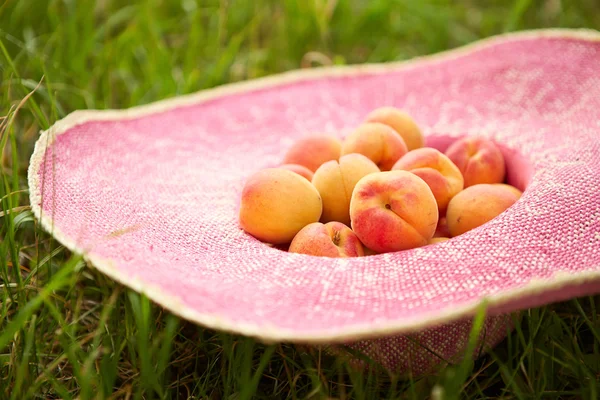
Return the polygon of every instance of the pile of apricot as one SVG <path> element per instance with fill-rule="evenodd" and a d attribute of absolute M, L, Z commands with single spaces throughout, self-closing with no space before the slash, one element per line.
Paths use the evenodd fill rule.
<path fill-rule="evenodd" d="M 296 142 L 287 152 L 281 166 L 260 170 L 248 178 L 242 191 L 239 218 L 241 229 L 265 243 L 287 247 L 290 252 L 329 257 L 351 257 L 405 250 L 444 241 L 473 229 L 493 219 L 517 201 L 522 191 L 505 183 L 505 161 L 502 153 L 492 140 L 481 137 L 467 137 L 457 140 L 443 153 L 431 147 L 424 147 L 424 138 L 420 128 L 407 112 L 391 107 L 382 107 L 371 112 L 362 124 L 342 140 L 330 135 L 308 135 Z"/>

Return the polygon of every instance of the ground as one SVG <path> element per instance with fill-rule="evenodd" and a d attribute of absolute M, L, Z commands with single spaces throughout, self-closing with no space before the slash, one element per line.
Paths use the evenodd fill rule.
<path fill-rule="evenodd" d="M 246 338 L 211 331 L 180 320 L 139 295 L 107 279 L 39 229 L 29 209 L 26 176 L 28 163 L 38 132 L 73 110 L 83 108 L 118 108 L 141 104 L 222 84 L 313 65 L 348 64 L 397 60 L 433 53 L 502 32 L 543 27 L 577 27 L 600 28 L 600 4 L 595 0 L 310 0 L 197 0 L 155 0 L 124 2 L 116 0 L 5 0 L 0 5 L 0 146 L 2 150 L 0 238 L 0 399 L 58 398 L 169 399 L 330 398 L 374 399 L 421 398 L 445 394 L 445 398 L 597 398 L 600 384 L 600 346 L 599 298 L 588 297 L 526 311 L 513 333 L 491 353 L 475 361 L 449 366 L 435 375 L 399 377 L 375 367 L 368 373 L 356 372 L 344 359 L 286 344 L 265 346 Z"/>

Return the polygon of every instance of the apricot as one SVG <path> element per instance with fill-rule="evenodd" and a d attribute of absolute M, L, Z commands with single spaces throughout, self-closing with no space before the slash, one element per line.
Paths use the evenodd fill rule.
<path fill-rule="evenodd" d="M 464 182 L 463 177 L 460 171 L 449 158 L 439 151 L 433 148 L 425 147 L 410 151 L 394 164 L 392 170 L 405 170 L 413 173 L 421 178 L 428 184 L 436 199 L 440 212 L 444 212 L 450 199 L 463 189 Z"/>
<path fill-rule="evenodd" d="M 511 185 L 502 183 L 497 183 L 499 184 L 493 184 L 496 186 L 506 188 L 506 189 L 511 191 L 512 192 L 519 198 L 521 197 L 522 193 L 519 189 Z"/>
<path fill-rule="evenodd" d="M 446 216 L 440 216 L 438 222 L 436 230 L 433 236 L 434 238 L 437 237 L 450 237 L 450 233 L 448 229 Z"/>
<path fill-rule="evenodd" d="M 299 231 L 293 239 L 289 248 L 289 252 L 306 254 L 315 256 L 336 257 L 356 257 L 364 255 L 363 247 L 359 239 L 350 228 L 342 223 L 333 221 L 325 224 L 318 222 L 309 224 Z"/>
<path fill-rule="evenodd" d="M 284 164 L 277 167 L 289 170 L 296 173 L 305 178 L 309 181 L 312 181 L 313 175 L 313 171 L 302 165 L 298 164 Z"/>
<path fill-rule="evenodd" d="M 411 116 L 407 113 L 394 107 L 387 106 L 378 108 L 369 113 L 366 118 L 366 122 L 378 122 L 389 126 L 395 130 L 403 139 L 409 151 L 423 147 L 425 141 L 422 133 L 419 127 Z"/>
<path fill-rule="evenodd" d="M 363 245 L 364 255 L 367 256 L 375 255 L 380 254 L 373 250 Z"/>
<path fill-rule="evenodd" d="M 365 176 L 372 173 L 379 172 L 379 169 L 373 161 L 361 154 L 354 153 L 342 156 L 339 161 L 329 161 L 320 166 L 315 173 L 313 177 L 312 182 L 320 194 L 323 202 L 323 212 L 321 218 L 321 222 L 338 221 L 350 226 L 350 217 L 349 213 L 350 201 L 354 188 L 359 180 Z"/>
<path fill-rule="evenodd" d="M 433 236 L 437 226 L 439 214 L 435 198 L 427 183 L 416 175 L 406 171 L 397 170 L 370 174 L 361 179 L 355 187 L 350 204 L 351 227 L 363 245 L 379 253 L 404 250 L 426 245 Z"/>
<path fill-rule="evenodd" d="M 477 137 L 466 137 L 455 142 L 449 146 L 445 153 L 452 162 L 456 165 L 463 175 L 465 188 L 478 184 L 487 183 L 502 183 L 506 174 L 505 161 L 503 155 L 498 147 L 489 139 Z"/>
<path fill-rule="evenodd" d="M 299 164 L 304 166 L 313 172 L 321 165 L 327 161 L 340 159 L 341 151 L 341 140 L 333 136 L 317 134 L 313 134 L 302 138 L 294 143 L 284 156 L 284 164 Z"/>
<path fill-rule="evenodd" d="M 398 159 L 408 152 L 405 141 L 390 127 L 380 123 L 364 123 L 347 136 L 342 145 L 342 155 L 354 153 L 359 153 L 364 155 L 370 159 L 383 171 L 389 171 Z"/>
<path fill-rule="evenodd" d="M 434 237 L 429 240 L 428 244 L 434 244 L 444 242 L 450 239 L 447 237 Z"/>
<path fill-rule="evenodd" d="M 516 188 L 509 187 L 509 185 L 485 184 L 477 184 L 465 189 L 459 193 L 450 201 L 446 214 L 448 229 L 452 237 L 457 236 L 480 226 L 496 217 L 510 207 L 519 199 L 520 195 L 516 192 Z"/>
<path fill-rule="evenodd" d="M 241 228 L 248 233 L 261 241 L 273 244 L 289 243 L 298 232 L 305 226 L 311 223 L 319 221 L 322 211 L 322 201 L 318 191 L 309 181 L 294 172 L 280 168 L 269 168 L 257 172 L 248 178 L 242 191 L 239 218 Z"/>

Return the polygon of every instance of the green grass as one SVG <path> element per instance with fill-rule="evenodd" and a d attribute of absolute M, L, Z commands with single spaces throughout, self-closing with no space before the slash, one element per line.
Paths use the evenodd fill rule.
<path fill-rule="evenodd" d="M 332 357 L 316 349 L 283 344 L 265 346 L 250 339 L 216 332 L 182 321 L 142 297 L 101 275 L 40 230 L 29 209 L 26 176 L 29 158 L 39 131 L 77 108 L 123 108 L 219 85 L 306 66 L 399 60 L 455 47 L 496 33 L 538 27 L 600 27 L 600 4 L 595 0 L 395 0 L 243 0 L 150 0 L 137 2 L 66 0 L 6 0 L 0 3 L 0 117 L 1 178 L 0 191 L 0 399 L 58 398 L 169 399 L 329 398 L 382 399 L 416 399 L 443 394 L 442 398 L 595 399 L 600 391 L 600 324 L 597 311 L 599 298 L 585 298 L 526 311 L 510 336 L 491 353 L 477 360 L 447 367 L 438 374 L 424 377 L 396 376 L 375 366 L 367 373 L 349 368 L 346 356 Z"/>

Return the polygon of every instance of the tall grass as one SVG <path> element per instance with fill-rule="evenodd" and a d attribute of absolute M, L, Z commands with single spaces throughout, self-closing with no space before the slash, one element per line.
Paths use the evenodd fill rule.
<path fill-rule="evenodd" d="M 422 398 L 432 395 L 445 398 L 597 398 L 600 372 L 598 298 L 586 298 L 526 311 L 511 335 L 489 355 L 446 368 L 438 374 L 425 377 L 395 376 L 374 365 L 368 372 L 355 371 L 343 357 L 285 344 L 263 345 L 251 339 L 207 330 L 174 317 L 138 294 L 120 286 L 86 265 L 81 257 L 71 254 L 38 226 L 29 209 L 26 176 L 29 158 L 39 131 L 75 109 L 129 107 L 218 85 L 307 66 L 399 60 L 455 47 L 497 33 L 537 27 L 600 27 L 600 4 L 595 0 L 367 0 L 261 0 L 101 1 L 79 0 L 6 0 L 0 6 L 0 134 L 1 163 L 0 204 L 0 399 L 105 398 L 168 399 L 331 398 L 375 399 Z"/>

